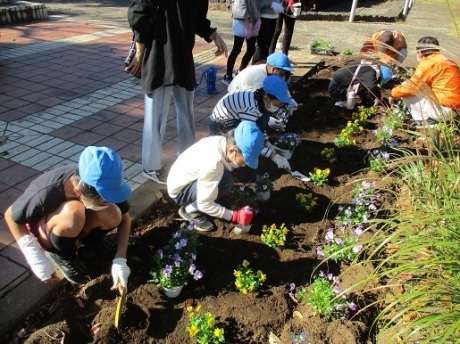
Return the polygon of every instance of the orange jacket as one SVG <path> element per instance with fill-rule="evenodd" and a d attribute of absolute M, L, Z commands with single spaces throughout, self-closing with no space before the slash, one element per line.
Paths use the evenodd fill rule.
<path fill-rule="evenodd" d="M 423 97 L 430 97 L 429 88 L 432 91 L 441 105 L 455 109 L 460 109 L 460 70 L 458 64 L 439 53 L 434 53 L 422 59 L 415 71 L 411 79 L 393 88 L 390 95 L 395 98 L 402 98 L 417 95 Z"/>
<path fill-rule="evenodd" d="M 393 37 L 393 42 L 392 47 L 397 51 L 394 51 L 389 49 L 385 52 L 385 56 L 386 55 L 396 61 L 397 53 L 402 49 L 407 49 L 407 44 L 405 38 L 401 32 L 396 30 L 391 30 Z M 371 37 L 366 41 L 361 49 L 361 53 L 372 52 L 376 52 L 379 45 L 380 39 L 382 35 L 387 29 L 383 29 L 378 31 L 371 35 Z M 391 62 L 391 60 L 389 61 L 386 62 Z"/>

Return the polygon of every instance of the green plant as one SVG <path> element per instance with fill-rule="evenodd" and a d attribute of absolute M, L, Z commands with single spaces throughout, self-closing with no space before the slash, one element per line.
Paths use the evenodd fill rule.
<path fill-rule="evenodd" d="M 367 123 L 368 118 L 374 115 L 375 115 L 376 111 L 375 107 L 369 107 L 367 108 L 363 106 L 357 106 L 357 111 L 353 112 L 352 117 L 352 123 L 353 123 L 358 126 L 362 126 Z"/>
<path fill-rule="evenodd" d="M 389 128 L 387 125 L 383 125 L 383 126 L 375 130 L 374 133 L 378 141 L 383 142 L 387 141 L 391 139 L 393 134 L 393 129 Z"/>
<path fill-rule="evenodd" d="M 349 49 L 347 48 L 343 50 L 340 54 L 342 56 L 348 56 L 352 55 L 352 51 Z"/>
<path fill-rule="evenodd" d="M 310 193 L 307 194 L 303 193 L 299 193 L 297 194 L 296 195 L 296 200 L 299 208 L 304 210 L 309 213 L 310 212 L 317 206 L 317 200 L 318 198 L 312 195 L 314 194 Z"/>
<path fill-rule="evenodd" d="M 317 257 L 320 259 L 330 258 L 335 261 L 346 261 L 351 262 L 359 256 L 364 246 L 358 242 L 359 237 L 364 231 L 363 225 L 359 225 L 354 228 L 343 227 L 336 229 L 333 227 L 328 228 L 325 236 L 326 244 L 323 246 L 317 246 L 316 251 Z"/>
<path fill-rule="evenodd" d="M 300 143 L 301 142 L 300 135 L 296 133 L 285 133 L 281 135 L 280 135 L 277 140 L 275 145 L 279 148 L 284 150 L 288 150 L 292 152 Z"/>
<path fill-rule="evenodd" d="M 186 330 L 190 337 L 200 344 L 206 344 L 225 343 L 224 330 L 223 328 L 217 326 L 215 316 L 209 312 L 201 313 L 201 305 L 197 305 L 195 306 L 192 304 L 187 306 L 186 310 L 187 310 L 189 317 L 189 324 L 186 329 Z"/>
<path fill-rule="evenodd" d="M 249 206 L 254 209 L 258 209 L 258 204 L 254 194 L 253 190 L 246 188 L 243 186 L 235 186 L 232 191 L 230 196 L 231 196 L 232 205 L 237 209 L 238 209 L 244 206 Z"/>
<path fill-rule="evenodd" d="M 339 278 L 331 274 L 326 274 L 321 271 L 320 273 L 310 285 L 302 288 L 295 293 L 295 284 L 291 283 L 289 295 L 296 301 L 309 305 L 313 310 L 313 314 L 318 315 L 330 320 L 340 318 L 349 319 L 352 313 L 356 311 L 358 307 L 354 302 L 350 301 L 350 296 L 342 292 L 340 288 L 340 282 Z"/>
<path fill-rule="evenodd" d="M 184 224 L 179 231 L 175 232 L 167 246 L 162 249 L 158 249 L 154 259 L 154 268 L 150 273 L 152 278 L 148 281 L 155 283 L 160 289 L 176 287 L 186 285 L 190 276 L 197 280 L 203 277 L 203 273 L 196 268 L 195 262 L 198 245 L 198 236 L 192 224 L 188 226 Z"/>
<path fill-rule="evenodd" d="M 375 149 L 369 153 L 368 161 L 369 161 L 370 168 L 372 171 L 379 172 L 384 172 L 390 159 L 390 155 L 386 151 Z"/>
<path fill-rule="evenodd" d="M 262 286 L 266 279 L 266 275 L 259 269 L 256 273 L 249 267 L 250 263 L 246 260 L 243 260 L 242 264 L 238 266 L 238 267 L 234 272 L 234 276 L 236 277 L 235 284 L 238 290 L 244 294 L 258 290 Z"/>
<path fill-rule="evenodd" d="M 256 176 L 255 189 L 258 192 L 262 192 L 269 191 L 273 190 L 273 182 L 270 178 L 268 173 L 266 173 L 261 176 L 258 175 Z"/>
<path fill-rule="evenodd" d="M 279 228 L 274 224 L 272 224 L 269 228 L 267 225 L 263 225 L 261 237 L 262 242 L 264 242 L 267 246 L 272 247 L 277 247 L 284 246 L 286 240 L 286 236 L 288 232 L 288 229 L 286 228 L 284 222 Z"/>
<path fill-rule="evenodd" d="M 457 135 L 448 130 L 442 133 L 442 146 L 435 142 L 428 142 L 428 149 L 423 155 L 417 151 L 401 150 L 401 157 L 392 161 L 392 183 L 385 190 L 388 199 L 393 199 L 392 203 L 387 205 L 387 210 L 392 216 L 374 220 L 374 236 L 363 246 L 367 253 L 364 264 L 371 264 L 375 269 L 364 278 L 349 288 L 358 288 L 372 281 L 378 280 L 384 283 L 367 291 L 374 295 L 381 295 L 369 307 L 376 305 L 382 308 L 376 320 L 392 336 L 386 339 L 390 342 L 421 343 L 457 343 L 460 331 L 460 254 L 458 249 L 460 220 L 460 199 L 458 195 L 458 188 L 460 177 L 460 161 L 456 145 Z M 391 295 L 378 293 L 382 290 L 392 290 Z M 451 128 L 449 123 L 441 123 Z"/>
<path fill-rule="evenodd" d="M 329 163 L 333 163 L 337 161 L 334 148 L 324 148 L 321 152 L 321 159 Z"/>
<path fill-rule="evenodd" d="M 336 138 L 334 140 L 334 145 L 338 147 L 339 148 L 347 147 L 355 145 L 355 140 L 354 140 L 347 136 L 341 134 Z"/>
<path fill-rule="evenodd" d="M 330 173 L 330 169 L 328 168 L 322 170 L 318 168 L 314 168 L 313 172 L 310 172 L 309 174 L 312 182 L 316 185 L 320 186 L 324 184 L 328 181 L 328 177 Z"/>
<path fill-rule="evenodd" d="M 355 186 L 354 193 L 351 204 L 344 206 L 339 206 L 339 212 L 334 221 L 335 221 L 338 227 L 347 226 L 355 226 L 361 224 L 366 224 L 370 219 L 375 217 L 378 209 L 378 203 L 381 197 L 380 193 L 376 192 L 375 187 L 375 183 L 364 181 Z"/>
<path fill-rule="evenodd" d="M 311 48 L 316 48 L 329 50 L 332 49 L 332 45 L 327 41 L 322 39 L 316 39 L 318 40 L 313 40 L 310 45 Z"/>

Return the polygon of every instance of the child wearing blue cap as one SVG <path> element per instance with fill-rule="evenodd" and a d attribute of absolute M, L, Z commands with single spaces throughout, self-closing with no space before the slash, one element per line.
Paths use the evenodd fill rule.
<path fill-rule="evenodd" d="M 167 188 L 169 196 L 180 206 L 179 214 L 183 219 L 194 223 L 196 231 L 211 231 L 215 226 L 206 216 L 223 219 L 244 225 L 250 224 L 253 216 L 253 210 L 246 206 L 236 210 L 227 209 L 217 202 L 232 189 L 234 181 L 231 171 L 236 168 L 247 166 L 255 170 L 258 165 L 258 158 L 264 146 L 264 136 L 255 123 L 248 121 L 242 121 L 238 126 L 226 134 L 207 137 L 202 139 L 190 147 L 179 156 L 170 169 L 167 180 Z"/>
<path fill-rule="evenodd" d="M 78 257 L 76 244 L 77 240 L 84 239 L 88 243 L 98 243 L 102 236 L 117 227 L 117 249 L 112 265 L 113 289 L 119 284 L 126 288 L 130 270 L 126 263 L 126 254 L 131 224 L 128 199 L 131 194 L 131 189 L 124 179 L 121 158 L 111 148 L 90 146 L 83 151 L 77 164 L 68 165 L 46 172 L 33 181 L 24 192 L 5 212 L 6 223 L 35 275 L 42 281 L 51 282 L 57 279 L 52 262 L 59 268 L 65 278 L 74 284 L 84 283 L 88 272 L 82 261 Z"/>
<path fill-rule="evenodd" d="M 282 78 L 276 75 L 272 75 L 265 78 L 263 83 L 263 87 L 257 90 L 241 90 L 225 95 L 216 105 L 210 117 L 210 131 L 211 135 L 223 134 L 234 128 L 242 121 L 250 121 L 256 123 L 263 132 L 270 126 L 270 119 L 271 115 L 277 112 L 281 106 L 290 103 L 290 98 L 286 84 Z M 265 148 L 262 152 L 262 156 L 272 159 L 277 166 L 282 169 L 290 169 L 289 161 L 277 153 L 277 148 L 267 140 L 265 142 Z"/>
<path fill-rule="evenodd" d="M 232 93 L 239 90 L 245 90 L 249 89 L 253 90 L 257 90 L 263 87 L 263 83 L 266 77 L 272 75 L 279 75 L 288 85 L 291 74 L 293 70 L 288 56 L 280 52 L 275 52 L 267 57 L 267 63 L 250 66 L 238 73 L 228 87 L 228 92 Z M 283 106 L 275 113 L 270 117 L 270 126 L 276 130 L 284 131 L 287 120 L 298 107 L 297 103 L 288 92 L 290 99 L 287 106 Z"/>

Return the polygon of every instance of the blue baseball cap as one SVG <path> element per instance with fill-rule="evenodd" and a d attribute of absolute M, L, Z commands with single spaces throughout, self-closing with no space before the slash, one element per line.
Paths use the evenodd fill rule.
<path fill-rule="evenodd" d="M 276 53 L 273 53 L 267 57 L 267 64 L 271 66 L 291 72 L 293 70 L 289 59 L 288 56 L 283 53 L 279 52 L 274 52 Z"/>
<path fill-rule="evenodd" d="M 263 90 L 268 94 L 275 97 L 280 101 L 285 104 L 289 104 L 291 102 L 291 98 L 288 92 L 287 84 L 280 76 L 276 75 L 270 75 L 265 78 L 263 82 Z"/>
<path fill-rule="evenodd" d="M 258 127 L 256 123 L 249 121 L 243 120 L 235 129 L 234 135 L 237 147 L 241 150 L 246 163 L 249 167 L 253 169 L 257 169 L 258 165 L 258 159 L 264 147 L 264 143 L 265 139 L 263 134 Z"/>
<path fill-rule="evenodd" d="M 82 151 L 79 160 L 78 169 L 80 178 L 86 183 L 94 187 L 102 198 L 107 201 L 113 203 L 120 203 L 125 201 L 131 196 L 131 189 L 123 177 L 123 168 L 121 159 L 119 155 L 108 147 L 103 147 L 89 146 Z"/>

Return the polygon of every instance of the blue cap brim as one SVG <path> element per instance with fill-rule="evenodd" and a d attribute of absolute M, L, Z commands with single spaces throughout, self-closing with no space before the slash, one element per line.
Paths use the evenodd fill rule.
<path fill-rule="evenodd" d="M 121 203 L 128 200 L 131 195 L 131 189 L 129 185 L 123 180 L 122 184 L 121 184 L 120 188 L 116 189 L 96 188 L 96 189 L 101 197 L 105 200 L 111 203 Z"/>
<path fill-rule="evenodd" d="M 245 159 L 246 165 L 252 169 L 257 169 L 258 165 L 258 157 L 254 158 L 247 158 L 245 154 L 243 152 L 243 156 Z"/>

